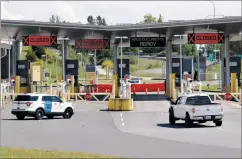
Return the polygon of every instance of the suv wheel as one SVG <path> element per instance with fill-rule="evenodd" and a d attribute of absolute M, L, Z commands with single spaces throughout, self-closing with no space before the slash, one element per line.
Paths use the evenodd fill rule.
<path fill-rule="evenodd" d="M 37 109 L 35 115 L 35 119 L 40 120 L 42 120 L 44 115 L 44 111 L 41 109 Z"/>
<path fill-rule="evenodd" d="M 73 114 L 72 110 L 68 108 L 69 109 L 66 109 L 63 115 L 63 118 L 66 119 L 70 119 L 71 118 Z"/>

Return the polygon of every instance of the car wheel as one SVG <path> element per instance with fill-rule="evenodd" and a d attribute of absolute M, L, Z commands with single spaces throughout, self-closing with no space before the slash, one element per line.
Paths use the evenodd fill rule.
<path fill-rule="evenodd" d="M 54 115 L 47 115 L 45 116 L 49 119 L 53 119 L 54 117 Z"/>
<path fill-rule="evenodd" d="M 175 120 L 173 112 L 170 112 L 169 115 L 169 122 L 172 126 L 173 125 L 175 124 Z"/>
<path fill-rule="evenodd" d="M 24 120 L 25 116 L 23 115 L 16 115 L 17 119 L 20 120 Z"/>
<path fill-rule="evenodd" d="M 213 122 L 216 124 L 214 125 L 218 126 L 222 126 L 222 120 L 218 120 Z"/>
<path fill-rule="evenodd" d="M 66 119 L 70 119 L 72 117 L 73 113 L 71 109 L 66 109 L 63 115 L 63 118 Z"/>
<path fill-rule="evenodd" d="M 37 109 L 35 115 L 35 119 L 40 120 L 42 120 L 44 116 L 44 111 L 41 109 Z"/>
<path fill-rule="evenodd" d="M 186 114 L 185 121 L 185 127 L 187 128 L 191 127 L 192 123 L 192 120 L 191 122 L 190 118 L 188 114 Z"/>

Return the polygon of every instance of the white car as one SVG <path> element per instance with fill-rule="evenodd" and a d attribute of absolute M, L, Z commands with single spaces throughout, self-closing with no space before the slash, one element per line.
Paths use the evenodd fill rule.
<path fill-rule="evenodd" d="M 169 120 L 170 124 L 175 124 L 176 120 L 185 120 L 185 127 L 189 127 L 191 126 L 193 122 L 204 123 L 208 121 L 213 121 L 217 127 L 222 125 L 223 113 L 223 109 L 220 103 L 213 103 L 211 99 L 208 95 L 204 94 L 189 94 L 187 95 L 181 96 L 175 101 L 177 102 L 171 102 L 171 105 L 169 109 Z"/>
<path fill-rule="evenodd" d="M 129 82 L 127 83 L 134 84 L 142 84 L 142 80 L 138 78 L 133 78 L 126 80 Z"/>
<path fill-rule="evenodd" d="M 46 94 L 34 94 L 33 93 L 29 94 L 18 95 L 15 99 L 12 104 L 12 108 L 11 113 L 14 115 L 16 115 L 17 119 L 22 120 L 26 117 L 25 116 L 35 117 L 35 119 L 40 120 L 45 116 L 50 119 L 55 117 L 53 116 L 62 116 L 66 119 L 70 119 L 74 113 L 74 108 L 71 103 L 65 102 L 64 102 L 59 98 L 55 96 Z"/>

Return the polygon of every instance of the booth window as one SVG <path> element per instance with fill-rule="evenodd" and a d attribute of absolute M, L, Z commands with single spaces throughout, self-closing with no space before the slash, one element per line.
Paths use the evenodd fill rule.
<path fill-rule="evenodd" d="M 28 85 L 27 80 L 28 82 L 27 77 L 20 77 L 20 87 L 27 87 Z"/>

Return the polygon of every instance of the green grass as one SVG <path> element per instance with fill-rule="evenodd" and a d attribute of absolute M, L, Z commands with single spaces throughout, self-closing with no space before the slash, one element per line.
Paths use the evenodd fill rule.
<path fill-rule="evenodd" d="M 100 155 L 95 155 L 82 153 L 70 152 L 53 151 L 41 150 L 32 149 L 14 148 L 4 147 L 0 147 L 0 157 L 3 158 L 118 158 L 116 157 Z"/>

